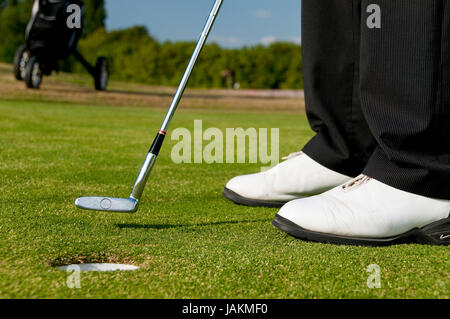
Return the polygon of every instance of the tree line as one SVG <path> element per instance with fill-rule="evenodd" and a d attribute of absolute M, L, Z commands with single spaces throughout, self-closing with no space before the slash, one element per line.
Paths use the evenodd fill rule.
<path fill-rule="evenodd" d="M 195 46 L 195 42 L 158 42 L 145 27 L 139 26 L 121 30 L 106 31 L 104 22 L 106 15 L 104 8 L 104 0 L 83 0 L 86 4 L 86 30 L 79 44 L 79 48 L 89 61 L 95 61 L 97 56 L 107 56 L 112 79 L 158 85 L 176 86 L 186 66 Z M 235 49 L 222 48 L 216 42 L 205 46 L 190 80 L 190 86 L 201 88 L 230 88 L 234 87 L 262 89 L 298 89 L 303 87 L 301 50 L 300 46 L 292 43 L 274 43 L 268 46 L 260 45 Z M 24 32 L 30 16 L 32 0 L 0 0 L 0 61 L 11 62 L 16 48 L 24 42 Z M 71 58 L 61 64 L 62 70 L 79 73 L 85 72 L 83 68 Z"/>

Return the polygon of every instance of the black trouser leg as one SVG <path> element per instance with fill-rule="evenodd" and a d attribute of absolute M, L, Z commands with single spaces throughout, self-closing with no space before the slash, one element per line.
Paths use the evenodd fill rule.
<path fill-rule="evenodd" d="M 367 125 L 362 112 L 359 91 L 359 68 L 361 9 L 361 0 L 302 0 L 302 30 L 303 66 L 307 115 L 312 129 L 318 134 L 304 147 L 304 152 L 319 163 L 333 170 L 349 176 L 355 176 L 361 173 L 376 146 L 376 143 Z"/>
<path fill-rule="evenodd" d="M 363 17 L 367 17 L 366 8 L 371 4 L 378 4 L 381 10 L 381 28 L 368 28 L 364 18 L 361 24 L 361 100 L 366 120 L 378 144 L 365 169 L 364 173 L 393 187 L 428 197 L 450 199 L 450 30 L 450 0 L 362 0 Z"/>

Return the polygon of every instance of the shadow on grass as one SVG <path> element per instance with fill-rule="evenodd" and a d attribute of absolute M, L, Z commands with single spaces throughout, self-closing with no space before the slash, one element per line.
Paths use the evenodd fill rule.
<path fill-rule="evenodd" d="M 133 224 L 135 223 L 127 224 L 117 224 L 115 225 L 121 229 L 133 228 L 136 229 L 158 229 L 156 230 L 165 229 L 177 228 L 190 227 L 195 227 L 216 226 L 220 225 L 241 224 L 258 223 L 267 222 L 271 222 L 272 219 L 257 219 L 259 220 L 236 221 L 229 221 L 211 222 L 207 223 L 187 224 Z"/>

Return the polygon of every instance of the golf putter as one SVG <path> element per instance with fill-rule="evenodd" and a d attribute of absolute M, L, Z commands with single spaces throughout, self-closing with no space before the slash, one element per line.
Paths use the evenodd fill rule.
<path fill-rule="evenodd" d="M 89 210 L 128 213 L 136 212 L 147 181 L 151 171 L 155 163 L 169 126 L 181 99 L 192 71 L 202 50 L 222 4 L 223 0 L 216 0 L 199 39 L 189 63 L 175 94 L 172 102 L 161 127 L 151 147 L 137 178 L 129 198 L 95 197 L 81 197 L 75 200 L 75 205 L 79 208 Z"/>

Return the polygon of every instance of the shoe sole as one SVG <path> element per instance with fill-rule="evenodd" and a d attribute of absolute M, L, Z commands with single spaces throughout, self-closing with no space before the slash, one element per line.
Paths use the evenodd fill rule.
<path fill-rule="evenodd" d="M 243 197 L 225 187 L 222 193 L 222 194 L 226 199 L 230 200 L 235 203 L 241 205 L 255 207 L 281 208 L 282 206 L 288 202 L 289 201 L 268 201 L 251 199 Z"/>
<path fill-rule="evenodd" d="M 385 238 L 361 238 L 335 235 L 311 231 L 303 228 L 283 217 L 276 215 L 272 223 L 276 227 L 282 231 L 296 238 L 316 242 L 329 243 L 343 245 L 372 246 L 386 246 L 400 244 L 409 244 L 414 243 L 432 245 L 450 245 L 450 217 L 433 223 L 421 228 L 415 228 L 401 235 Z"/>

